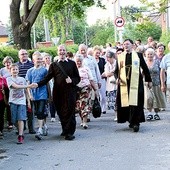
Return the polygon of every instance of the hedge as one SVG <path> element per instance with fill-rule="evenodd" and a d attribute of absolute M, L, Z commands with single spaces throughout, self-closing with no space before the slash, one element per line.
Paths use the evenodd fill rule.
<path fill-rule="evenodd" d="M 10 47 L 6 46 L 7 47 L 0 47 L 0 68 L 3 67 L 2 60 L 5 58 L 3 57 L 10 56 L 15 60 L 13 61 L 17 62 L 18 60 L 18 50 L 13 48 L 14 47 Z M 28 50 L 29 55 L 30 59 L 32 55 L 35 51 L 39 50 L 37 51 L 49 53 L 52 57 L 53 59 L 56 55 L 57 57 L 57 48 L 56 46 L 54 47 L 45 47 L 37 49 Z M 66 46 L 67 50 L 68 51 L 74 53 L 76 53 L 78 49 L 78 45 L 75 44 L 73 45 Z"/>

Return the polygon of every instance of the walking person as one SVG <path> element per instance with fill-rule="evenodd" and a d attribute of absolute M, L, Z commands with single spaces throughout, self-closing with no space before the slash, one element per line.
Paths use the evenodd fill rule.
<path fill-rule="evenodd" d="M 99 97 L 101 108 L 103 114 L 106 114 L 106 78 L 104 77 L 102 77 L 102 75 L 104 72 L 104 68 L 106 63 L 105 59 L 101 57 L 101 54 L 102 50 L 99 46 L 95 46 L 93 49 L 93 55 L 96 60 L 96 61 L 98 65 L 101 77 L 101 88 L 99 90 Z"/>
<path fill-rule="evenodd" d="M 144 105 L 144 92 L 143 79 L 143 75 L 145 76 L 145 81 L 148 82 L 147 84 L 150 89 L 152 85 L 152 82 L 148 68 L 143 58 L 142 54 L 136 52 L 132 50 L 133 46 L 133 41 L 130 39 L 125 39 L 123 43 L 124 51 L 118 58 L 118 64 L 115 71 L 115 75 L 118 79 L 117 100 L 116 98 L 117 108 L 117 118 L 118 118 L 117 122 L 120 123 L 124 123 L 127 121 L 130 123 L 128 127 L 133 128 L 134 132 L 138 132 L 139 130 L 140 123 L 145 121 L 144 110 L 143 111 Z M 141 69 L 142 68 L 143 72 L 142 76 Z"/>
<path fill-rule="evenodd" d="M 4 121 L 5 108 L 6 106 L 5 100 L 5 96 L 4 95 L 6 90 L 8 90 L 7 81 L 6 83 L 6 78 L 5 78 L 0 75 L 0 139 L 3 138 Z"/>
<path fill-rule="evenodd" d="M 58 48 L 58 60 L 50 65 L 47 76 L 44 79 L 37 83 L 39 88 L 40 87 L 48 83 L 50 79 L 54 78 L 53 97 L 53 101 L 55 105 L 56 110 L 61 122 L 62 130 L 61 136 L 64 136 L 65 140 L 72 140 L 76 137 L 74 135 L 76 128 L 75 110 L 76 102 L 76 85 L 79 83 L 80 79 L 79 73 L 76 65 L 74 61 L 67 59 L 66 54 L 67 56 L 66 47 L 63 45 L 59 45 Z"/>
<path fill-rule="evenodd" d="M 76 112 L 77 110 L 81 118 L 81 126 L 85 129 L 87 129 L 88 128 L 87 121 L 88 114 L 90 113 L 92 108 L 91 107 L 90 100 L 91 96 L 90 94 L 92 90 L 92 87 L 95 91 L 96 90 L 95 87 L 93 80 L 93 77 L 91 72 L 89 68 L 82 65 L 84 57 L 80 54 L 76 54 L 74 58 L 75 61 L 78 69 L 81 80 L 77 85 L 78 88 L 80 88 L 79 92 L 79 96 L 76 102 Z"/>
<path fill-rule="evenodd" d="M 155 119 L 156 120 L 160 120 L 160 117 L 158 113 L 159 112 L 159 108 L 165 108 L 166 106 L 165 94 L 161 91 L 160 84 L 160 71 L 159 62 L 158 60 L 154 60 L 155 51 L 151 48 L 148 48 L 145 53 L 146 55 L 146 63 L 148 67 L 151 77 L 153 86 L 152 87 L 153 95 L 153 99 L 154 101 L 147 103 L 147 107 L 148 111 L 149 111 L 147 116 L 147 120 L 151 120 Z M 154 114 L 153 116 L 152 109 L 154 109 Z M 150 93 L 147 89 L 146 91 L 148 91 Z M 147 94 L 146 95 L 147 97 Z"/>
<path fill-rule="evenodd" d="M 106 84 L 107 100 L 107 104 L 108 110 L 116 110 L 116 102 L 115 104 L 116 100 L 117 87 L 116 80 L 114 74 L 116 67 L 116 63 L 117 63 L 116 59 L 116 55 L 112 52 L 110 51 L 106 53 L 107 61 L 106 65 L 105 63 L 104 74 L 103 72 L 102 77 L 106 78 Z M 117 120 L 117 116 L 115 116 L 115 121 Z"/>
<path fill-rule="evenodd" d="M 13 58 L 9 56 L 6 56 L 3 60 L 3 65 L 6 67 L 1 68 L 0 71 L 0 75 L 5 78 L 10 77 L 11 77 L 10 68 L 11 64 L 15 63 L 14 62 Z M 5 104 L 7 119 L 8 125 L 8 129 L 12 129 L 13 127 L 12 121 L 11 118 L 11 113 L 9 103 L 7 103 Z M 7 101 L 9 98 L 9 91 L 7 88 L 6 93 Z"/>
<path fill-rule="evenodd" d="M 10 72 L 11 70 L 11 77 L 8 77 L 7 79 L 7 83 L 10 90 L 9 97 L 9 101 L 12 117 L 12 122 L 18 129 L 18 133 L 19 133 L 18 137 L 18 141 L 17 144 L 22 144 L 24 141 L 24 131 L 23 133 L 24 127 L 24 122 L 27 118 L 26 107 L 26 102 L 27 94 L 25 89 L 35 87 L 31 85 L 33 84 L 27 85 L 26 81 L 23 77 L 19 77 L 18 75 L 19 71 L 18 65 L 16 64 L 12 64 L 11 67 Z M 28 101 L 28 105 L 30 106 L 29 99 Z"/>
<path fill-rule="evenodd" d="M 96 61 L 94 57 L 87 54 L 87 50 L 88 50 L 87 46 L 84 44 L 80 44 L 79 47 L 78 51 L 80 55 L 81 54 L 82 54 L 84 58 L 83 61 L 83 65 L 87 67 L 91 70 L 92 75 L 94 79 L 94 81 L 96 88 L 95 86 L 96 91 L 92 90 L 91 97 L 91 104 L 93 105 L 95 98 L 96 95 L 99 100 L 99 90 L 101 87 L 101 77 L 100 73 L 99 68 Z M 88 118 L 88 121 L 90 121 L 90 115 Z"/>
<path fill-rule="evenodd" d="M 23 49 L 22 49 L 18 51 L 18 55 L 19 61 L 18 60 L 17 64 L 19 67 L 19 74 L 17 74 L 21 77 L 25 78 L 26 74 L 28 69 L 32 68 L 34 66 L 33 62 L 29 60 L 28 54 L 27 50 Z M 27 107 L 27 115 L 28 119 L 27 120 L 29 132 L 30 134 L 34 134 L 36 133 L 34 127 L 34 117 L 33 115 L 32 110 Z M 24 121 L 24 129 L 26 129 L 26 121 Z"/>
<path fill-rule="evenodd" d="M 42 55 L 43 57 L 44 67 L 48 70 L 50 66 L 50 65 L 52 62 L 52 57 L 47 53 L 43 53 Z M 55 116 L 56 110 L 54 104 L 52 100 L 49 100 L 47 104 L 48 105 L 49 105 L 50 112 L 51 116 L 51 122 L 55 122 L 56 121 Z M 50 87 L 49 91 L 51 96 L 52 96 L 52 93 L 54 92 L 52 92 L 54 84 L 54 80 L 52 78 L 49 82 L 49 89 Z"/>
<path fill-rule="evenodd" d="M 38 140 L 41 140 L 43 135 L 46 136 L 47 136 L 48 132 L 48 128 L 46 124 L 46 118 L 47 116 L 44 111 L 45 111 L 45 106 L 47 101 L 48 95 L 47 86 L 45 85 L 43 86 L 35 89 L 31 89 L 29 92 L 29 97 L 32 103 L 32 109 L 33 115 L 36 115 L 38 120 L 38 129 L 35 136 Z M 34 52 L 32 56 L 34 64 L 34 67 L 28 69 L 26 76 L 26 81 L 27 79 L 28 84 L 35 83 L 36 83 L 43 79 L 47 74 L 47 69 L 42 66 L 43 58 L 40 52 L 36 51 L 37 52 Z"/>
<path fill-rule="evenodd" d="M 161 69 L 160 74 L 161 85 L 161 89 L 163 92 L 167 92 L 169 94 L 170 92 L 170 63 L 169 65 L 170 61 L 170 52 L 164 56 L 161 61 L 160 66 Z M 170 43 L 169 41 L 168 46 L 169 52 L 170 50 Z M 169 103 L 170 101 L 170 97 L 169 95 L 168 101 Z"/>

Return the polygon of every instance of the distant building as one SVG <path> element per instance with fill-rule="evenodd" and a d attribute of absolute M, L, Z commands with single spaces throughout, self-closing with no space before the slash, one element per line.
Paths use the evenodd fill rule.
<path fill-rule="evenodd" d="M 7 43 L 8 41 L 8 34 L 7 29 L 0 21 L 0 46 L 2 43 L 2 45 Z"/>

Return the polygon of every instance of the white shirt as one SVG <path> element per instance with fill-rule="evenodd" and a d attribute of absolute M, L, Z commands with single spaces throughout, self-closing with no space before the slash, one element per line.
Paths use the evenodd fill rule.
<path fill-rule="evenodd" d="M 161 63 L 160 62 L 160 67 L 161 69 L 165 69 L 167 72 L 166 84 L 170 84 L 170 53 L 169 53 L 163 57 Z"/>
<path fill-rule="evenodd" d="M 83 62 L 83 66 L 85 66 L 89 68 L 90 69 L 93 76 L 95 84 L 96 83 L 101 83 L 101 77 L 98 65 L 94 57 L 92 56 L 87 55 L 89 56 L 85 57 L 84 56 Z"/>
<path fill-rule="evenodd" d="M 112 91 L 117 89 L 117 86 L 115 82 L 114 84 L 113 81 L 117 82 L 116 81 L 116 80 L 114 76 L 115 75 L 108 77 L 107 76 L 106 87 L 106 91 Z M 103 72 L 108 73 L 110 73 L 115 71 L 116 65 L 116 59 L 112 64 L 108 62 L 105 64 L 105 70 L 104 68 L 105 71 Z"/>

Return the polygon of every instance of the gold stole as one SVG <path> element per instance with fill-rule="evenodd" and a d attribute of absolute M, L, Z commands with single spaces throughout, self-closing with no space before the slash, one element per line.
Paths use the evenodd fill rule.
<path fill-rule="evenodd" d="M 138 56 L 136 52 L 134 50 L 132 53 L 132 65 L 131 74 L 130 87 L 129 96 L 128 93 L 127 80 L 128 76 L 128 74 L 126 78 L 126 65 L 125 67 L 126 52 L 123 52 L 118 58 L 119 73 L 119 77 L 121 81 L 120 86 L 121 102 L 121 106 L 124 107 L 128 107 L 129 105 L 136 106 L 137 106 L 138 102 L 138 93 L 139 77 L 139 73 L 140 61 Z"/>

